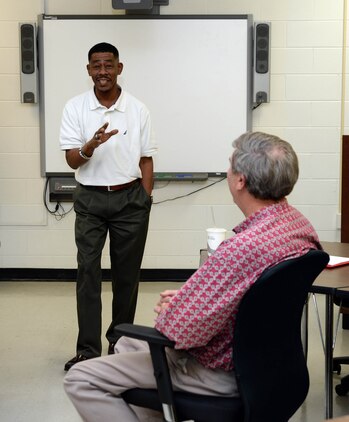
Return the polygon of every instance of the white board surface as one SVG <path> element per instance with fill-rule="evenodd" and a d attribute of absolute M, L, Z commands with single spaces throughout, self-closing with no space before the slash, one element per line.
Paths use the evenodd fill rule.
<path fill-rule="evenodd" d="M 235 16 L 184 16 L 134 17 L 130 16 L 56 16 L 43 16 L 39 25 L 39 57 L 42 163 L 42 171 L 45 175 L 72 173 L 59 146 L 59 132 L 63 107 L 67 100 L 91 88 L 92 82 L 86 71 L 87 53 L 94 44 L 105 41 L 113 44 L 118 48 L 124 68 L 118 82 L 123 88 L 146 104 L 150 111 L 154 130 L 159 148 L 155 163 L 155 172 L 203 172 L 218 174 L 226 172 L 232 141 L 251 127 L 251 17 L 247 15 Z"/>

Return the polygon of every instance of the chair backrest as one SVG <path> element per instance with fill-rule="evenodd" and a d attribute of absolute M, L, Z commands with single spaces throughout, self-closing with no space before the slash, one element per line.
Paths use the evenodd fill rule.
<path fill-rule="evenodd" d="M 236 374 L 245 410 L 244 422 L 287 422 L 307 397 L 309 386 L 309 376 L 301 341 L 301 321 L 303 308 L 310 288 L 313 282 L 327 264 L 329 257 L 324 251 L 312 250 L 301 257 L 287 260 L 265 271 L 243 297 L 238 311 L 234 333 L 233 356 Z"/>

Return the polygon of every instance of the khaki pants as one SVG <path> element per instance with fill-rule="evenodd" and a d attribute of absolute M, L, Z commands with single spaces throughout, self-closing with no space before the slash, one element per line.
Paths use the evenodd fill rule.
<path fill-rule="evenodd" d="M 142 416 L 128 405 L 119 395 L 129 389 L 137 387 L 141 388 L 154 389 L 156 385 L 148 345 L 141 341 L 123 337 L 118 342 L 115 348 L 116 354 L 88 360 L 74 365 L 69 371 L 64 380 L 64 385 L 66 392 L 84 421 L 95 422 L 133 422 L 158 421 L 163 419 L 155 416 Z M 231 397 L 239 396 L 234 372 L 227 372 L 219 369 L 213 370 L 205 368 L 185 352 L 172 350 L 167 350 L 169 365 L 174 389 L 178 391 L 186 391 L 201 394 Z"/>

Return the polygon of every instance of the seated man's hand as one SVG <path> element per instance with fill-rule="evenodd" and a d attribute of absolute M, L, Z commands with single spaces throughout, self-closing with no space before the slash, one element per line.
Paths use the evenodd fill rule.
<path fill-rule="evenodd" d="M 160 293 L 160 298 L 154 309 L 154 312 L 158 314 L 160 314 L 163 310 L 167 309 L 172 297 L 177 293 L 177 290 L 166 290 Z"/>

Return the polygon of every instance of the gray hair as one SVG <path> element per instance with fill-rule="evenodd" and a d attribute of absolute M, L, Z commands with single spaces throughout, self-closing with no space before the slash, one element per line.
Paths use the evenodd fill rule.
<path fill-rule="evenodd" d="M 276 136 L 260 132 L 248 132 L 243 134 L 233 142 L 234 150 L 231 161 L 232 169 L 233 173 L 240 173 L 244 175 L 246 180 L 246 185 L 248 192 L 258 199 L 271 200 L 278 200 L 290 194 L 298 178 L 299 173 L 298 160 L 297 155 L 290 144 Z"/>

